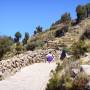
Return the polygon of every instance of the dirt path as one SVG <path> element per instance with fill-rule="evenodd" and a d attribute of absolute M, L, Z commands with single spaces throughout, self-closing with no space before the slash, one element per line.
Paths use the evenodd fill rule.
<path fill-rule="evenodd" d="M 54 69 L 55 69 L 56 65 L 54 62 L 52 63 L 48 64 L 50 63 L 40 63 L 34 64 L 24 68 L 19 72 L 18 72 L 13 76 L 12 76 L 9 78 L 5 80 L 1 81 L 0 82 L 0 90 L 45 90 L 46 85 L 50 77 L 49 75 L 51 70 Z"/>

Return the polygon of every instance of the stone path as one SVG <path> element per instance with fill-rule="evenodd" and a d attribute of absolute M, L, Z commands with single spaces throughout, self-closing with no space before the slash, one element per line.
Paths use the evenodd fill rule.
<path fill-rule="evenodd" d="M 2 81 L 0 81 L 0 90 L 45 90 L 45 88 L 50 77 L 50 72 L 53 68 L 54 70 L 56 66 L 55 62 L 51 62 L 53 63 L 48 64 L 50 63 L 37 63 L 26 67 L 20 70 L 22 71 L 18 72 L 13 76 L 11 76 L 11 77 L 6 79 Z"/>

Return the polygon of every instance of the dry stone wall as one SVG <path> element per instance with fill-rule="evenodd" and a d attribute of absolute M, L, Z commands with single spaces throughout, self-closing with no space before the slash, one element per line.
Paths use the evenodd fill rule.
<path fill-rule="evenodd" d="M 48 52 L 51 51 L 52 51 L 55 55 L 56 53 L 57 52 L 54 53 L 54 50 L 52 49 L 48 50 L 41 50 L 29 51 L 22 54 L 17 55 L 9 59 L 0 61 L 0 78 L 1 80 L 4 79 L 9 76 L 14 74 L 22 68 L 31 64 L 36 63 L 45 62 L 46 57 L 45 57 Z"/>

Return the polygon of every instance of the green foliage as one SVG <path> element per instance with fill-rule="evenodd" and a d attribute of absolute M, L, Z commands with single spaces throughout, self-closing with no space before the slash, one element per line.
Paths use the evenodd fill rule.
<path fill-rule="evenodd" d="M 30 37 L 28 32 L 25 32 L 25 37 L 27 41 L 29 38 Z"/>
<path fill-rule="evenodd" d="M 56 21 L 57 22 L 52 23 L 51 27 L 52 27 L 61 23 L 61 20 L 60 19 Z"/>
<path fill-rule="evenodd" d="M 83 5 L 78 5 L 76 9 L 77 15 L 77 20 L 79 21 L 84 19 L 90 16 L 90 3 L 87 4 L 82 6 Z"/>
<path fill-rule="evenodd" d="M 41 26 L 37 26 L 35 32 L 34 30 L 34 35 L 35 35 L 42 32 L 42 27 Z"/>
<path fill-rule="evenodd" d="M 37 33 L 37 31 L 34 31 L 34 35 L 38 34 Z"/>
<path fill-rule="evenodd" d="M 53 71 L 53 75 L 51 79 L 50 78 L 48 85 L 47 83 L 47 87 L 46 90 L 71 90 L 73 83 L 72 85 L 73 81 L 72 80 L 69 72 L 66 73 L 66 75 L 61 76 L 63 75 L 60 76 L 60 74 L 63 74 L 61 73 L 64 67 L 62 64 L 61 66 L 59 62 L 55 71 Z"/>
<path fill-rule="evenodd" d="M 87 13 L 87 17 L 89 17 L 90 15 L 90 3 L 89 3 L 87 4 L 86 5 Z"/>
<path fill-rule="evenodd" d="M 89 39 L 90 39 L 90 26 L 88 26 L 83 34 L 82 34 L 80 39 L 82 40 Z"/>
<path fill-rule="evenodd" d="M 1 74 L 0 77 L 0 81 L 4 79 L 4 78 Z"/>
<path fill-rule="evenodd" d="M 55 32 L 55 37 L 60 37 L 64 36 L 67 31 L 68 33 L 68 30 L 69 26 L 67 25 L 63 27 Z"/>
<path fill-rule="evenodd" d="M 20 32 L 16 32 L 14 40 L 16 43 L 19 42 L 19 41 L 21 37 L 22 36 Z"/>
<path fill-rule="evenodd" d="M 76 9 L 77 15 L 77 19 L 78 21 L 83 20 L 86 16 L 86 7 L 84 6 L 78 5 Z"/>
<path fill-rule="evenodd" d="M 42 32 L 42 27 L 41 26 L 37 26 L 36 29 L 36 33 L 38 33 Z"/>
<path fill-rule="evenodd" d="M 66 73 L 66 75 L 64 75 L 60 78 L 59 78 L 57 73 L 54 73 L 53 77 L 50 79 L 48 85 L 47 83 L 47 87 L 46 90 L 86 90 L 85 87 L 88 82 L 88 78 L 84 73 L 80 73 L 78 76 L 73 79 L 72 78 L 69 73 Z"/>
<path fill-rule="evenodd" d="M 71 20 L 71 18 L 70 13 L 66 13 L 68 12 L 64 13 L 61 17 L 61 22 L 64 23 L 69 24 Z"/>
<path fill-rule="evenodd" d="M 54 73 L 52 78 L 50 79 L 48 85 L 47 83 L 47 87 L 46 90 L 60 90 L 58 89 L 59 85 L 59 79 L 57 73 Z"/>
<path fill-rule="evenodd" d="M 57 30 L 55 33 L 55 37 L 60 37 L 64 36 L 64 30 L 63 32 L 60 28 L 60 30 Z"/>
<path fill-rule="evenodd" d="M 6 36 L 4 37 L 0 37 L 0 60 L 6 52 L 10 51 L 10 48 L 13 43 L 13 41 L 7 37 Z"/>
<path fill-rule="evenodd" d="M 56 67 L 55 71 L 58 72 L 63 69 L 63 65 L 60 65 L 60 63 L 57 63 L 57 69 Z"/>
<path fill-rule="evenodd" d="M 29 33 L 27 32 L 25 32 L 25 36 L 23 40 L 22 39 L 23 45 L 27 44 L 27 42 L 29 38 Z"/>
<path fill-rule="evenodd" d="M 43 32 L 42 31 L 42 27 L 38 26 L 37 28 L 36 26 L 37 33 Z"/>
<path fill-rule="evenodd" d="M 73 86 L 72 90 L 86 90 L 85 87 L 85 86 L 88 82 L 88 78 L 84 73 L 80 73 L 75 79 L 73 82 Z"/>
<path fill-rule="evenodd" d="M 42 48 L 45 43 L 41 40 L 36 40 L 38 41 L 34 42 L 35 46 L 38 48 Z"/>
<path fill-rule="evenodd" d="M 18 42 L 16 45 L 16 49 L 15 47 L 16 51 L 16 54 L 20 54 L 23 50 L 24 49 L 22 45 Z"/>
<path fill-rule="evenodd" d="M 27 43 L 26 49 L 27 51 L 31 50 L 31 51 L 35 50 L 36 46 L 34 43 L 29 43 L 28 45 Z"/>
<path fill-rule="evenodd" d="M 48 85 L 47 83 L 47 87 L 46 90 L 86 90 L 85 87 L 85 86 L 88 82 L 88 78 L 85 74 L 85 73 L 80 72 L 82 73 L 80 73 L 74 78 L 71 77 L 71 74 L 69 70 L 70 68 L 66 71 L 64 72 L 66 73 L 61 76 L 59 75 L 63 72 L 60 71 L 63 70 L 63 69 L 61 69 L 59 70 L 60 66 L 61 67 L 60 65 L 57 66 L 58 70 L 57 68 L 56 71 L 53 71 L 53 75 L 51 79 L 50 78 Z M 64 65 L 63 67 L 64 68 L 65 71 Z"/>
<path fill-rule="evenodd" d="M 85 42 L 81 40 L 78 42 L 74 43 L 71 47 L 71 51 L 73 55 L 75 58 L 79 58 L 81 54 L 82 55 L 85 55 L 83 54 L 87 51 L 87 47 L 85 46 Z"/>

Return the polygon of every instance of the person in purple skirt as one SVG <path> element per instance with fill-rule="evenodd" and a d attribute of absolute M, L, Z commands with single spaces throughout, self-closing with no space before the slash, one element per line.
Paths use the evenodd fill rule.
<path fill-rule="evenodd" d="M 53 59 L 54 58 L 52 54 L 51 53 L 50 51 L 49 53 L 46 57 L 48 62 L 50 63 Z"/>

